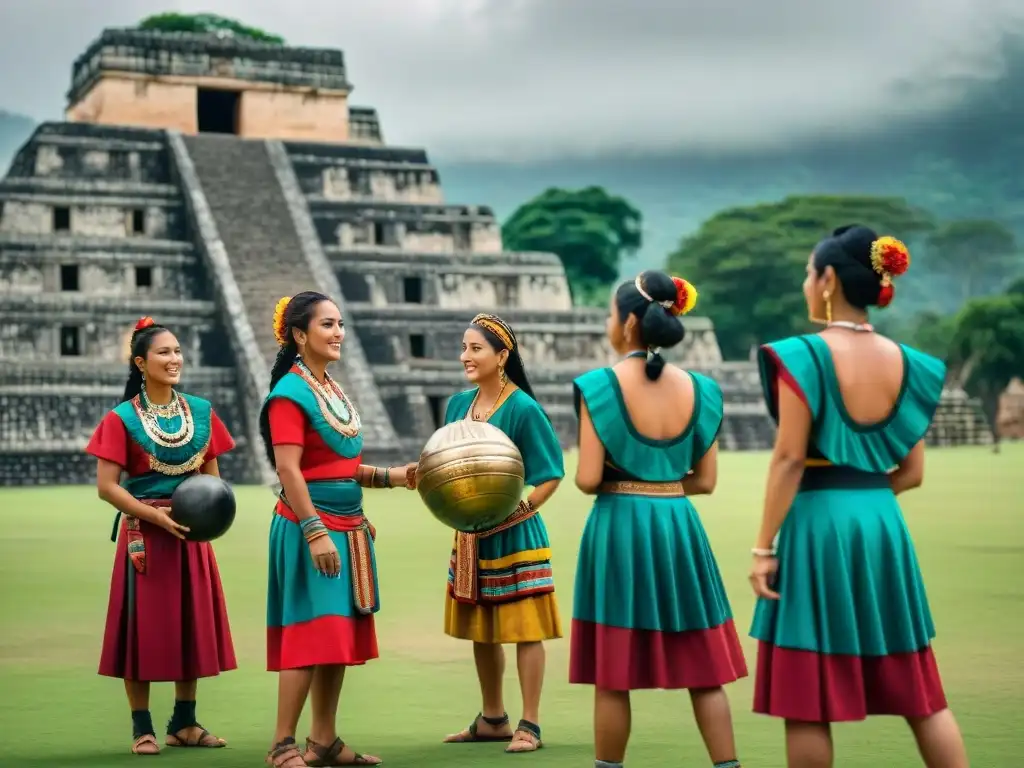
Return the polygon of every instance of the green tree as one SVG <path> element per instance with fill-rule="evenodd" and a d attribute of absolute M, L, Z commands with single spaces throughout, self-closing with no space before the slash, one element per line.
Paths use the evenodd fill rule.
<path fill-rule="evenodd" d="M 278 44 L 283 44 L 285 39 L 256 28 L 248 26 L 236 20 L 209 13 L 195 14 L 163 13 L 149 16 L 138 25 L 140 29 L 170 32 L 180 32 L 203 33 L 219 32 L 263 42 Z"/>
<path fill-rule="evenodd" d="M 602 187 L 592 186 L 581 190 L 551 188 L 520 206 L 502 226 L 502 236 L 505 247 L 510 250 L 548 252 L 557 254 L 563 263 L 576 305 L 602 303 L 607 300 L 607 289 L 619 278 L 621 261 L 642 246 L 642 214 L 622 197 L 611 195 Z"/>
<path fill-rule="evenodd" d="M 1018 250 L 1015 235 L 1001 223 L 986 219 L 963 219 L 942 224 L 929 236 L 927 257 L 929 266 L 949 278 L 959 292 L 957 298 L 961 302 L 973 297 L 993 293 L 1002 289 L 1007 280 L 1022 272 L 1022 256 Z"/>
<path fill-rule="evenodd" d="M 686 238 L 668 259 L 669 270 L 691 281 L 701 293 L 701 309 L 714 321 L 723 352 L 727 358 L 747 358 L 751 346 L 808 330 L 806 305 L 800 288 L 809 255 L 818 241 L 839 225 L 856 222 L 909 241 L 934 229 L 930 215 L 899 198 L 812 195 L 789 197 L 779 202 L 725 210 L 708 219 L 694 235 Z"/>
<path fill-rule="evenodd" d="M 874 324 L 876 331 L 897 341 L 908 344 L 941 359 L 945 359 L 949 356 L 951 342 L 956 329 L 957 313 L 943 313 L 932 310 L 920 311 L 909 317 L 902 317 L 882 314 Z"/>
<path fill-rule="evenodd" d="M 999 451 L 999 438 L 997 420 L 1000 397 L 1014 377 L 1024 376 L 1024 293 L 1009 293 L 1002 295 L 970 299 L 957 316 L 955 332 L 950 345 L 949 363 L 951 376 L 972 396 L 978 397 L 994 438 L 994 450 Z"/>

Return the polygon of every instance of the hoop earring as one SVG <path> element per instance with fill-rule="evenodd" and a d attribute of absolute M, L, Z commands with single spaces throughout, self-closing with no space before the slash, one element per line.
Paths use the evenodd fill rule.
<path fill-rule="evenodd" d="M 822 294 L 825 304 L 825 309 L 826 317 L 824 318 L 816 317 L 812 315 L 809 317 L 810 321 L 814 323 L 829 326 L 832 322 L 832 315 L 831 292 L 826 289 Z"/>

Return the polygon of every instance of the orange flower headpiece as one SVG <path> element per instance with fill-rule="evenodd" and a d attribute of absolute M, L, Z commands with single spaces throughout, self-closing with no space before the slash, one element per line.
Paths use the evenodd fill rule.
<path fill-rule="evenodd" d="M 890 304 L 894 296 L 893 279 L 905 273 L 909 267 L 911 259 L 909 250 L 903 242 L 891 236 L 884 236 L 879 238 L 872 243 L 870 256 L 872 267 L 882 278 L 877 306 L 884 308 Z"/>
<path fill-rule="evenodd" d="M 286 311 L 292 297 L 282 297 L 276 304 L 273 317 L 273 328 L 276 341 L 282 347 L 286 346 L 288 340 L 285 319 Z"/>
<path fill-rule="evenodd" d="M 687 314 L 695 307 L 698 297 L 698 292 L 692 284 L 680 277 L 671 277 L 676 289 L 676 299 L 656 302 L 644 288 L 642 274 L 635 277 L 635 286 L 640 295 L 648 301 L 659 304 L 669 311 L 674 316 L 679 316 Z"/>

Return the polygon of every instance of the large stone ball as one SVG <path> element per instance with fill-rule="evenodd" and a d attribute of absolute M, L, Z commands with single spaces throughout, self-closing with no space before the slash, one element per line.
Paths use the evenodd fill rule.
<path fill-rule="evenodd" d="M 422 451 L 417 468 L 417 488 L 426 506 L 438 520 L 457 531 L 476 533 L 491 529 L 503 523 L 516 509 L 522 497 L 525 470 L 520 450 L 505 433 L 488 423 L 459 420 L 443 427 L 433 434 Z"/>
<path fill-rule="evenodd" d="M 208 542 L 220 537 L 230 528 L 234 520 L 236 511 L 236 502 L 230 485 L 220 478 L 205 474 L 197 474 L 187 478 L 173 491 L 171 499 L 171 516 L 174 521 L 191 529 L 185 536 L 186 540 L 198 542 Z"/>

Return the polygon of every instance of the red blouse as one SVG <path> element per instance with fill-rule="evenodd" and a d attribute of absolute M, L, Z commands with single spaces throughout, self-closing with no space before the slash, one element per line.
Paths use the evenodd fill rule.
<path fill-rule="evenodd" d="M 86 452 L 94 457 L 115 463 L 133 477 L 150 472 L 149 459 L 143 450 L 130 438 L 123 422 L 112 410 L 102 420 L 93 434 L 86 448 Z M 226 427 L 215 412 L 211 410 L 211 434 L 205 458 L 207 463 L 232 450 L 235 446 L 235 442 Z"/>
<path fill-rule="evenodd" d="M 306 415 L 298 405 L 287 398 L 277 397 L 270 403 L 268 415 L 272 445 L 295 445 L 303 447 L 299 466 L 306 481 L 354 478 L 361 463 L 361 454 L 351 459 L 339 457 L 323 440 L 312 427 Z"/>

